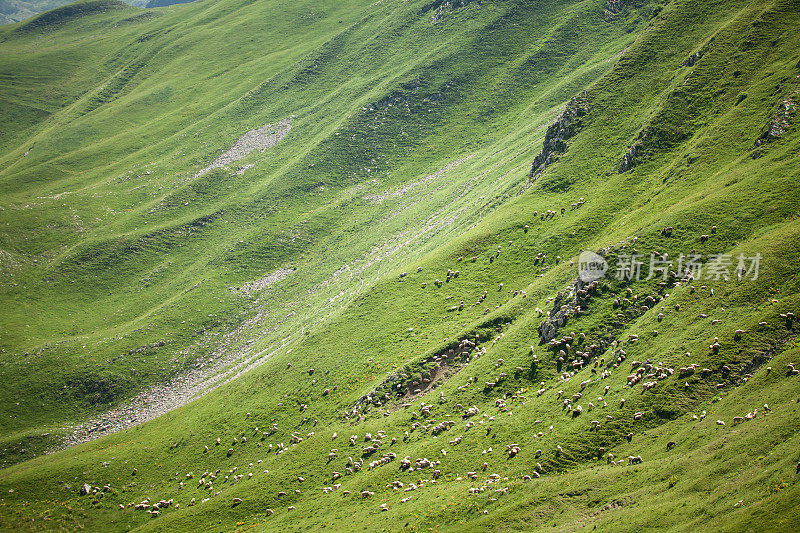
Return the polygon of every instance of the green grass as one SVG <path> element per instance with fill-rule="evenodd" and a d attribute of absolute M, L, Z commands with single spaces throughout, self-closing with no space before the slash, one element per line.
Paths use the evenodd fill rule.
<path fill-rule="evenodd" d="M 627 2 L 619 13 L 608 12 L 606 1 L 469 3 L 433 21 L 429 2 L 199 2 L 148 11 L 116 5 L 76 17 L 96 4 L 77 4 L 3 30 L 0 39 L 0 528 L 106 530 L 559 530 L 652 528 L 655 523 L 677 530 L 790 530 L 796 519 L 797 377 L 785 374 L 788 362 L 797 362 L 796 322 L 788 326 L 778 315 L 798 309 L 798 134 L 795 125 L 754 160 L 753 145 L 785 97 L 797 97 L 797 2 Z M 588 343 L 626 340 L 633 333 L 641 341 L 626 344 L 627 359 L 609 377 L 588 385 L 579 403 L 588 411 L 574 418 L 563 410 L 557 391 L 570 398 L 592 374 L 589 367 L 563 381 L 556 372 L 557 353 L 538 343 L 539 309 L 575 279 L 577 255 L 614 245 L 614 252 L 763 254 L 757 281 L 700 280 L 659 290 L 655 281 L 605 282 L 590 304 L 558 333 L 585 332 Z M 222 354 L 273 353 L 255 370 L 151 422 L 52 455 L 41 455 L 71 428 Z M 419 361 L 477 331 L 487 352 L 421 399 L 432 406 L 433 426 L 449 414 L 456 424 L 435 438 L 420 426 L 403 440 L 421 400 L 406 410 L 390 400 L 390 416 L 376 406 L 355 419 L 343 415 L 398 368 L 418 368 Z M 564 154 L 532 183 L 527 182 L 546 128 L 573 95 L 585 91 L 590 111 Z M 191 178 L 247 130 L 292 116 L 292 132 L 275 147 L 229 167 Z M 631 361 L 650 359 L 676 369 L 694 362 L 715 372 L 680 379 L 675 371 L 652 391 L 624 387 Z M 408 493 L 385 488 L 396 479 L 407 485 L 432 476 L 398 470 L 401 457 L 440 459 L 441 478 Z M 365 432 L 388 435 L 375 457 L 365 459 L 365 469 L 343 477 L 340 490 L 323 494 L 349 457 L 359 458 Z M 661 294 L 665 301 L 622 317 L 611 302 L 628 287 L 641 298 Z M 295 269 L 263 292 L 246 297 L 234 289 L 283 267 Z M 149 498 L 174 500 L 159 516 L 116 507 Z M 642 455 L 644 463 L 614 467 L 596 459 L 600 447 L 620 458 Z M 619 174 L 621 158 L 646 131 L 640 155 L 632 171 Z M 457 404 L 497 418 L 467 430 Z M 502 476 L 477 495 L 465 472 Z M 82 483 L 112 486 L 102 497 L 77 495 Z M 196 487 L 203 471 L 222 471 L 210 492 Z M 366 464 L 391 449 L 397 460 L 370 470 Z M 720 370 L 723 364 L 754 376 L 743 383 Z M 221 481 L 234 466 L 253 479 Z M 760 408 L 754 420 L 733 426 L 732 418 Z M 508 378 L 490 391 L 483 383 L 506 371 Z M 504 455 L 506 443 L 522 446 L 514 459 Z M 692 67 L 683 62 L 701 48 L 704 55 Z M 560 214 L 546 221 L 533 214 L 554 209 Z M 539 461 L 542 478 L 524 481 Z M 289 445 L 291 432 L 300 432 L 301 444 Z M 504 396 L 513 415 L 498 409 Z M 459 276 L 435 287 L 457 268 Z"/>

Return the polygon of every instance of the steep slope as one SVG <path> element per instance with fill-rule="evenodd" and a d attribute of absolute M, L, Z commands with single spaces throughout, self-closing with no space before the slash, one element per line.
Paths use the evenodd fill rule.
<path fill-rule="evenodd" d="M 93 65 L 102 65 L 107 77 L 50 116 L 5 156 L 2 185 L 8 208 L 4 212 L 5 300 L 14 303 L 4 326 L 6 398 L 36 397 L 35 406 L 6 401 L 8 430 L 56 435 L 66 422 L 79 422 L 158 384 L 196 370 L 219 372 L 255 354 L 269 354 L 342 307 L 400 261 L 428 251 L 465 229 L 519 189 L 536 148 L 530 143 L 568 98 L 612 67 L 611 59 L 631 41 L 629 24 L 646 22 L 637 10 L 613 22 L 593 3 L 520 9 L 517 5 L 467 6 L 434 19 L 418 5 L 362 6 L 365 11 L 310 3 L 292 6 L 284 25 L 275 25 L 258 14 L 286 8 L 276 5 L 238 7 L 227 31 L 204 30 L 203 18 L 220 16 L 221 5 L 184 6 L 180 14 L 141 20 L 128 11 L 92 17 L 92 23 L 66 22 L 63 30 L 75 40 L 57 54 L 82 54 L 64 91 L 76 95 L 91 77 Z M 248 130 L 289 120 L 292 131 L 271 149 L 253 152 L 230 168 L 199 173 Z M 8 72 L 17 72 L 20 61 L 53 61 L 40 50 L 41 30 L 20 26 L 9 39 Z M 301 273 L 248 298 L 238 290 L 285 268 Z M 578 45 L 571 43 L 577 20 L 608 36 L 608 41 Z M 237 66 L 226 60 L 209 61 L 210 51 L 223 49 L 243 59 Z M 443 180 L 438 172 L 462 160 Z M 105 28 L 99 43 L 92 25 Z"/>
<path fill-rule="evenodd" d="M 250 354 L 267 349 L 261 365 L 203 397 L 148 423 L 0 471 L 0 525 L 18 529 L 52 528 L 183 530 L 202 524 L 214 530 L 538 529 L 627 531 L 660 525 L 679 530 L 788 530 L 796 522 L 797 406 L 797 209 L 798 135 L 794 117 L 800 85 L 800 11 L 796 2 L 676 1 L 663 5 L 617 2 L 404 3 L 368 6 L 314 19 L 335 34 L 310 48 L 298 44 L 299 63 L 284 62 L 255 90 L 246 69 L 210 78 L 207 95 L 233 84 L 215 104 L 176 102 L 188 117 L 124 114 L 160 71 L 190 72 L 194 51 L 142 66 L 111 99 L 97 97 L 122 72 L 55 115 L 59 117 L 7 152 L 2 178 L 7 273 L 4 300 L 36 299 L 2 326 L 8 352 L 49 345 L 59 331 L 59 348 L 3 360 L 11 444 L 71 419 L 67 411 L 90 395 L 72 388 L 75 405 L 46 396 L 70 374 L 52 371 L 75 346 L 91 345 L 99 360 L 79 363 L 97 384 L 95 364 L 133 345 L 147 346 L 123 367 L 107 366 L 109 380 L 153 367 L 165 346 L 184 351 L 184 365 L 210 363 L 198 353 L 220 347 L 212 340 L 181 338 L 188 325 L 225 338 L 227 354 L 251 340 Z M 247 131 L 291 117 L 291 131 L 275 146 L 199 178 L 190 178 Z M 80 221 L 98 219 L 104 209 L 122 212 L 67 236 L 34 232 L 44 216 L 67 217 L 67 212 L 32 197 L 67 193 Z M 611 270 L 594 285 L 575 284 L 583 250 L 601 251 Z M 221 4 L 182 6 L 183 18 L 249 22 Z M 83 411 L 87 417 L 162 378 L 157 372 Z M 633 254 L 641 254 L 642 279 L 616 278 Z M 15 160 L 34 137 L 45 149 L 29 164 Z M 63 334 L 68 312 L 85 314 L 82 330 Z M 41 312 L 75 290 L 93 298 L 63 302 L 48 317 Z M 110 141 L 103 138 L 124 115 L 133 126 Z M 136 136 L 189 131 L 149 145 Z M 43 384 L 40 391 L 14 389 L 13 378 Z M 664 253 L 672 259 L 666 271 L 649 274 Z M 330 21 L 350 14 L 345 31 Z M 33 415 L 32 401 L 52 406 Z M 173 500 L 154 515 L 151 503 Z M 199 38 L 187 28 L 177 42 Z M 98 490 L 79 496 L 84 482 Z"/>

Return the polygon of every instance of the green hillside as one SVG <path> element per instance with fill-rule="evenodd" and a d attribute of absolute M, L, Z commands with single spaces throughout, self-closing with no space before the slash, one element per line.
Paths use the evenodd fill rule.
<path fill-rule="evenodd" d="M 602 530 L 792 531 L 798 520 L 800 421 L 798 320 L 800 244 L 797 105 L 800 100 L 800 2 L 573 0 L 204 1 L 145 10 L 106 0 L 73 3 L 0 30 L 0 302 L 0 528 L 11 530 L 309 530 Z M 609 270 L 594 283 L 578 278 L 583 251 L 600 252 Z"/>
<path fill-rule="evenodd" d="M 63 0 L 0 0 L 0 24 L 11 24 L 25 20 L 35 16 L 40 13 L 71 3 Z M 141 7 L 145 7 L 146 0 L 129 0 L 128 4 Z"/>

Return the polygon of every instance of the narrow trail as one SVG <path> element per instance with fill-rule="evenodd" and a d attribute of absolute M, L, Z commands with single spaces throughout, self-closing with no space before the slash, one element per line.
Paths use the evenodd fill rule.
<path fill-rule="evenodd" d="M 284 339 L 278 347 L 271 346 L 250 356 L 240 352 L 232 353 L 208 368 L 193 370 L 168 382 L 154 386 L 121 405 L 76 427 L 59 446 L 50 451 L 50 453 L 83 443 L 113 433 L 130 428 L 154 419 L 170 411 L 185 405 L 228 383 L 264 363 L 269 357 L 288 344 L 289 339 Z"/>

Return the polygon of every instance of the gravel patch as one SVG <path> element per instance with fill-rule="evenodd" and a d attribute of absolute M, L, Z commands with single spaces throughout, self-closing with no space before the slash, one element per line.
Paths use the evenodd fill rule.
<path fill-rule="evenodd" d="M 61 445 L 48 452 L 50 453 L 79 444 L 147 422 L 203 396 L 258 366 L 286 344 L 277 348 L 264 350 L 241 360 L 242 352 L 228 354 L 211 366 L 191 371 L 167 383 L 154 386 L 122 405 L 76 427 L 65 438 Z"/>
<path fill-rule="evenodd" d="M 291 118 L 286 118 L 274 124 L 269 124 L 249 131 L 240 137 L 233 146 L 218 157 L 207 167 L 199 171 L 194 177 L 198 178 L 215 169 L 224 167 L 234 162 L 241 160 L 255 150 L 263 151 L 274 146 L 284 138 L 292 129 Z"/>
<path fill-rule="evenodd" d="M 262 290 L 284 279 L 295 271 L 289 268 L 280 268 L 259 279 L 242 285 L 238 290 L 245 295 L 249 296 L 254 293 Z"/>

